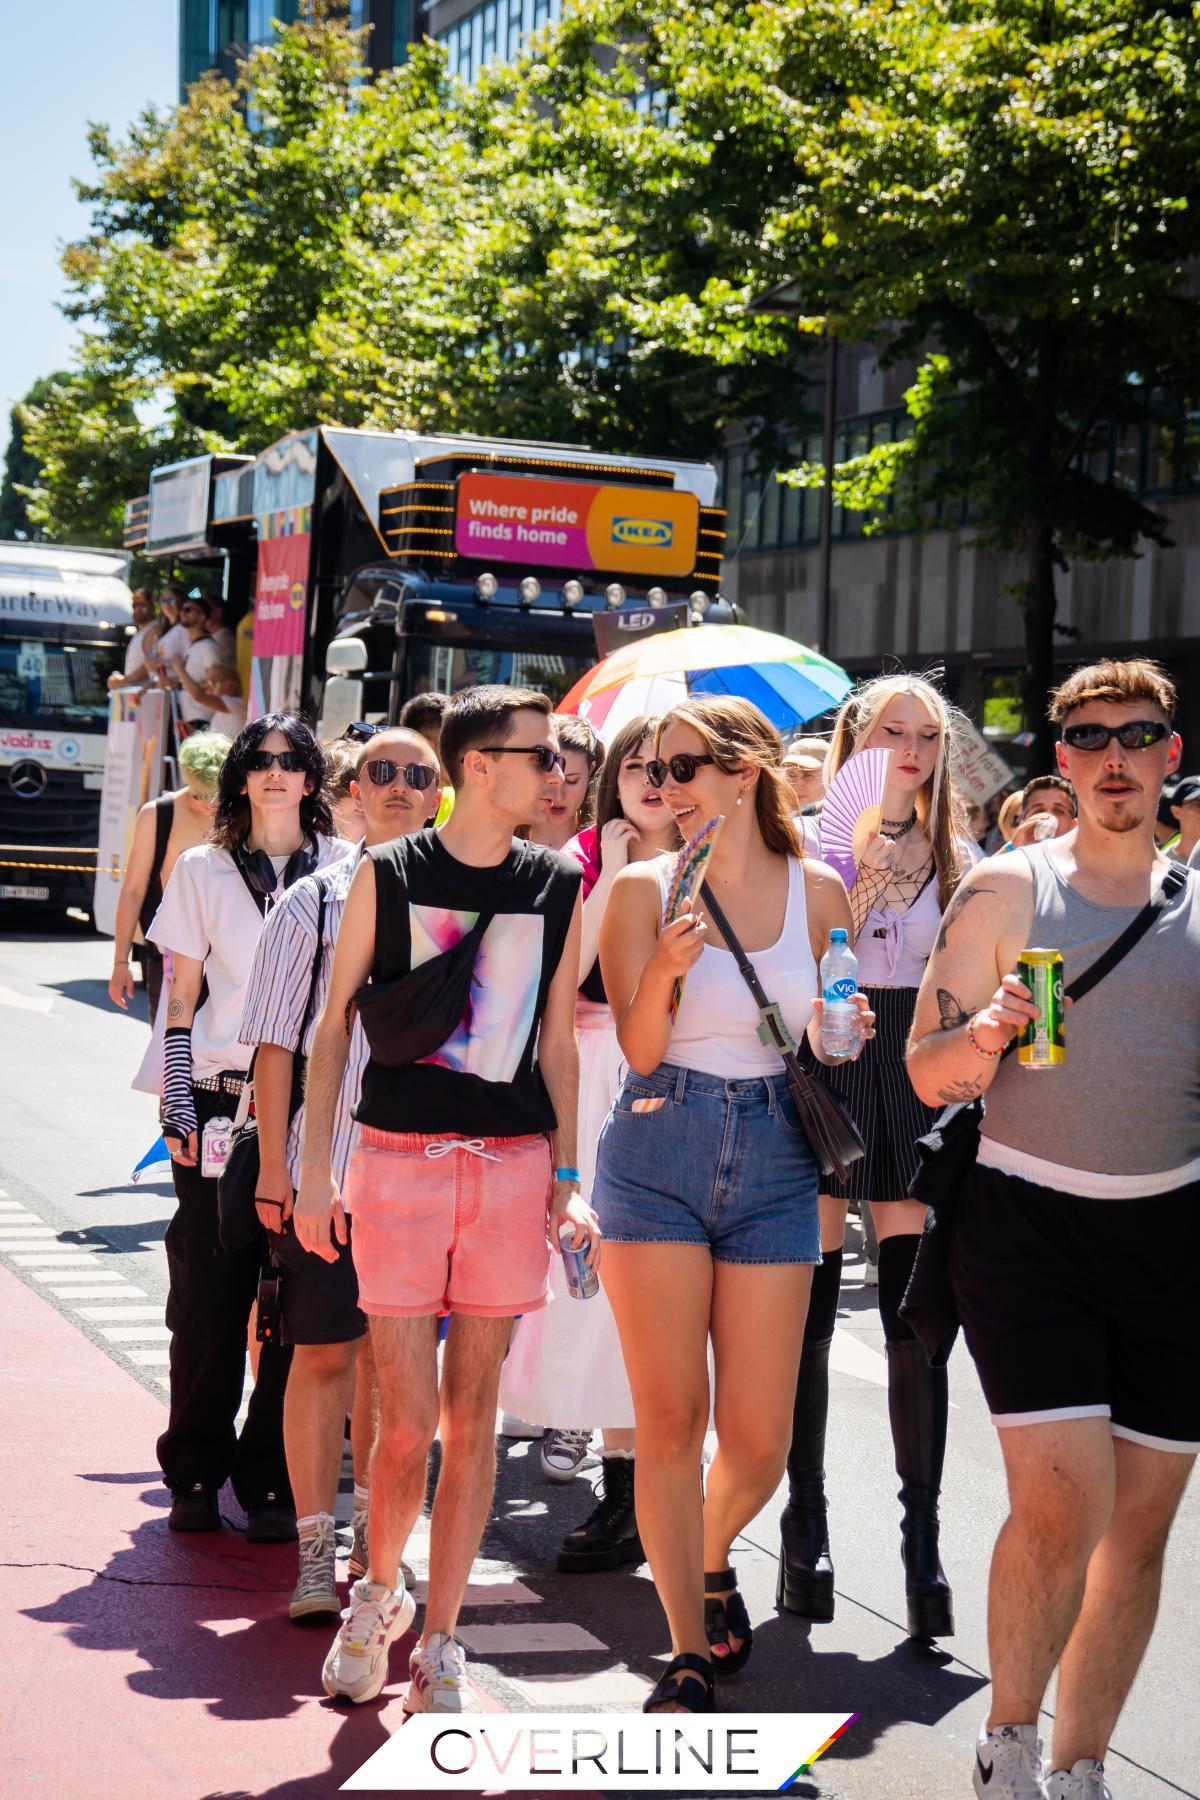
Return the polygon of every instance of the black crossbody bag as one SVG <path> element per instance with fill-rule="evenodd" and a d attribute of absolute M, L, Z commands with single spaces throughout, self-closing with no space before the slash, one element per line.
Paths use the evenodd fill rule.
<path fill-rule="evenodd" d="M 912 1184 L 912 1195 L 929 1209 L 914 1268 L 900 1312 L 923 1344 L 930 1362 L 938 1367 L 947 1361 L 960 1323 L 949 1280 L 949 1259 L 956 1209 L 977 1160 L 985 1101 L 980 1097 L 950 1105 L 941 1113 L 929 1133 L 915 1141 L 921 1164 Z M 1186 884 L 1187 872 L 1176 865 L 1169 869 L 1158 891 L 1105 952 L 1064 990 L 1064 997 L 1076 1003 L 1112 973 Z M 999 1062 L 1016 1048 L 1016 1038 L 1003 1049 Z"/>
<path fill-rule="evenodd" d="M 854 1119 L 827 1087 L 798 1063 L 795 1044 L 782 1018 L 779 1007 L 769 999 L 751 962 L 706 881 L 701 890 L 708 911 L 722 934 L 759 1009 L 762 1022 L 758 1031 L 763 1043 L 778 1050 L 784 1062 L 786 1078 L 804 1130 L 822 1174 L 845 1180 L 850 1165 L 865 1155 L 865 1145 Z"/>
<path fill-rule="evenodd" d="M 218 1179 L 218 1222 L 220 1243 L 227 1252 L 235 1252 L 253 1240 L 260 1228 L 254 1202 L 260 1173 L 260 1155 L 257 1119 L 251 1115 L 234 1129 L 224 1169 Z M 294 1055 L 288 1115 L 288 1132 L 304 1097 L 307 1063 L 301 1049 L 312 1018 L 323 952 L 323 931 L 326 912 L 326 892 L 319 880 L 316 943 L 307 997 Z M 247 1089 L 253 1085 L 254 1061 L 246 1077 Z"/>

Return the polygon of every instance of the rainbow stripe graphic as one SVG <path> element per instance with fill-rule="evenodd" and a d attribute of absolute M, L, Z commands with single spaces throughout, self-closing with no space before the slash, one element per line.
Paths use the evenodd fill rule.
<path fill-rule="evenodd" d="M 783 1792 L 790 1788 L 800 1775 L 807 1773 L 816 1762 L 850 1727 L 862 1715 L 854 1713 L 802 1764 L 781 1785 L 778 1791 Z"/>
<path fill-rule="evenodd" d="M 678 854 L 675 872 L 668 892 L 663 923 L 669 926 L 681 913 L 684 899 L 695 900 L 705 877 L 706 867 L 724 821 L 723 815 L 718 815 L 702 826 Z M 670 1012 L 672 1023 L 676 1018 L 683 991 L 683 982 L 680 978 L 675 984 Z"/>

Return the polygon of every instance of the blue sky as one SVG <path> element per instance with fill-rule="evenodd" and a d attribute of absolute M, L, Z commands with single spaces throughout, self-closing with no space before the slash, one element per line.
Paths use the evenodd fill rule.
<path fill-rule="evenodd" d="M 3 241 L 0 245 L 0 454 L 8 437 L 8 412 L 36 377 L 65 364 L 76 330 L 56 309 L 64 291 L 58 256 L 61 245 L 84 232 L 88 217 L 75 198 L 70 180 L 91 172 L 85 137 L 88 121 L 101 121 L 120 131 L 149 103 L 168 106 L 177 98 L 177 0 L 18 0 L 0 6 L 0 167 L 3 171 Z"/>

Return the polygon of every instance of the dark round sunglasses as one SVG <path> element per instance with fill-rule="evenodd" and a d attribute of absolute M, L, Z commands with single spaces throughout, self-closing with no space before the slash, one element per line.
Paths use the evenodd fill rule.
<path fill-rule="evenodd" d="M 303 772 L 306 766 L 302 754 L 293 750 L 275 753 L 260 750 L 249 753 L 245 765 L 247 772 L 258 773 L 269 771 L 276 764 L 283 773 Z"/>
<path fill-rule="evenodd" d="M 1062 741 L 1070 748 L 1087 753 L 1103 751 L 1114 737 L 1125 751 L 1145 750 L 1163 741 L 1170 734 L 1170 726 L 1160 721 L 1131 721 L 1114 728 L 1098 723 L 1065 724 L 1062 731 Z"/>
<path fill-rule="evenodd" d="M 539 745 L 529 747 L 503 746 L 488 746 L 482 747 L 485 753 L 498 754 L 518 754 L 532 756 L 539 770 L 544 773 L 549 773 L 556 767 L 565 774 L 565 756 L 548 746 Z"/>
<path fill-rule="evenodd" d="M 355 721 L 346 726 L 341 736 L 342 740 L 362 745 L 367 742 L 381 730 L 381 726 L 361 721 Z"/>
<path fill-rule="evenodd" d="M 433 786 L 437 778 L 436 772 L 426 764 L 413 763 L 401 765 L 391 759 L 380 758 L 367 761 L 363 766 L 372 784 L 380 788 L 391 786 L 401 775 L 409 788 L 418 791 L 424 791 Z"/>
<path fill-rule="evenodd" d="M 662 789 L 669 775 L 677 784 L 688 784 L 694 777 L 699 766 L 715 764 L 716 759 L 710 755 L 694 755 L 687 753 L 678 753 L 666 761 L 656 758 L 648 760 L 644 767 L 645 778 L 655 789 Z"/>

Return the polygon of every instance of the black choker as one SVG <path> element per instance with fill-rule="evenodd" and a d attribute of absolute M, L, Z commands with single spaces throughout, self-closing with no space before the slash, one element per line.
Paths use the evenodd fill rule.
<path fill-rule="evenodd" d="M 890 821 L 886 819 L 881 819 L 881 827 L 883 832 L 892 837 L 901 837 L 907 834 L 915 824 L 918 816 L 915 809 L 905 821 Z"/>

